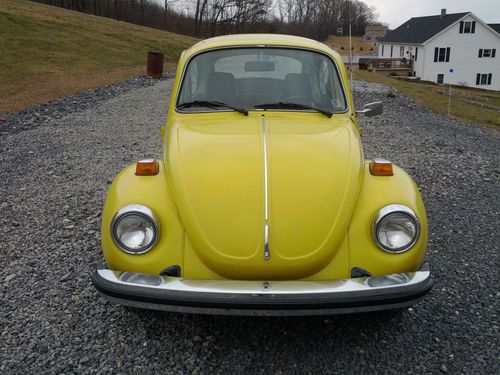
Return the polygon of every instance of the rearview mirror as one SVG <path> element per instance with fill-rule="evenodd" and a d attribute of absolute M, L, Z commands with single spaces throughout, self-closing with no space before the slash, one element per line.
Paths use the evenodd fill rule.
<path fill-rule="evenodd" d="M 367 116 L 374 116 L 379 115 L 383 113 L 383 103 L 382 101 L 379 101 L 370 103 L 364 105 L 363 110 L 357 111 L 358 114 L 363 114 Z"/>

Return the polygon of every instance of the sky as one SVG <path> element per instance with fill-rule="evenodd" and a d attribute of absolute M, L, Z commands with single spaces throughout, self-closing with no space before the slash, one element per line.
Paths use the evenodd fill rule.
<path fill-rule="evenodd" d="M 415 17 L 440 14 L 442 8 L 446 8 L 448 13 L 471 12 L 487 23 L 500 23 L 500 0 L 404 0 L 361 0 L 369 6 L 374 6 L 378 15 L 378 21 L 389 24 L 390 29 L 394 29 L 409 19 Z"/>

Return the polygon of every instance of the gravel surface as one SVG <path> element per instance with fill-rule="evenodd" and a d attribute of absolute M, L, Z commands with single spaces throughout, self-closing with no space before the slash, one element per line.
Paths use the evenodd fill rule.
<path fill-rule="evenodd" d="M 0 373 L 259 373 L 420 374 L 427 373 L 499 374 L 498 280 L 500 135 L 498 131 L 454 120 L 422 108 L 398 93 L 390 99 L 385 86 L 354 82 L 357 103 L 365 103 L 380 98 L 386 102 L 384 117 L 363 119 L 365 155 L 388 158 L 410 171 L 422 190 L 430 221 L 429 259 L 436 283 L 433 292 L 422 302 L 396 316 L 374 314 L 328 317 L 274 318 L 253 318 L 186 315 L 128 309 L 106 303 L 98 297 L 90 282 L 90 275 L 103 260 L 100 250 L 99 231 L 101 209 L 107 188 L 116 173 L 129 162 L 160 153 L 160 127 L 164 121 L 171 81 L 167 80 L 120 92 L 107 101 L 96 98 L 83 99 L 84 107 L 73 112 L 60 110 L 61 117 L 50 115 L 41 126 L 29 124 L 29 113 L 9 116 L 8 125 L 0 125 L 0 245 L 1 250 Z M 79 107 L 81 96 L 75 96 L 75 107 Z"/>
<path fill-rule="evenodd" d="M 99 88 L 89 90 L 55 100 L 42 105 L 26 109 L 20 112 L 11 114 L 4 114 L 0 113 L 0 136 L 4 134 L 21 131 L 30 128 L 36 127 L 55 120 L 61 119 L 65 116 L 71 113 L 80 112 L 112 98 L 134 89 L 156 85 L 159 80 L 146 76 L 142 76 Z M 168 71 L 163 76 L 161 80 L 173 79 L 175 75 L 175 71 Z"/>

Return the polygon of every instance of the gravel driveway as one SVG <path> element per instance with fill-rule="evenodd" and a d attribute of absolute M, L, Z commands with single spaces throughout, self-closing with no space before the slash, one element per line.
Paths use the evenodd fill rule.
<path fill-rule="evenodd" d="M 99 238 L 101 209 L 107 188 L 114 176 L 124 165 L 146 156 L 158 156 L 160 152 L 160 126 L 164 122 L 171 80 L 167 80 L 145 87 L 139 86 L 88 106 L 82 105 L 79 111 L 46 118 L 39 126 L 26 126 L 29 115 L 10 116 L 7 124 L 0 125 L 0 194 L 1 302 L 0 373 L 302 373 L 412 374 L 435 373 L 493 374 L 499 372 L 499 292 L 498 288 L 500 136 L 499 131 L 460 122 L 422 108 L 399 94 L 394 98 L 386 98 L 387 87 L 356 82 L 356 99 L 361 104 L 381 97 L 386 103 L 384 117 L 363 119 L 365 155 L 384 157 L 398 163 L 412 174 L 422 190 L 430 221 L 430 240 L 428 256 L 435 279 L 435 289 L 425 300 L 395 317 L 379 314 L 328 317 L 276 318 L 252 318 L 182 315 L 129 309 L 104 303 L 90 283 L 90 276 L 96 266 L 103 263 Z"/>

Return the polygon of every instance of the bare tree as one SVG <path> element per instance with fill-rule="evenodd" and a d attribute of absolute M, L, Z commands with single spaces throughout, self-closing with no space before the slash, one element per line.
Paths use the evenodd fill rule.
<path fill-rule="evenodd" d="M 350 22 L 354 35 L 362 35 L 367 24 L 375 21 L 375 10 L 359 0 L 164 0 L 160 3 L 155 0 L 34 0 L 44 3 L 68 8 L 79 11 L 113 18 L 152 27 L 184 33 L 200 37 L 204 37 L 237 32 L 277 32 L 302 35 L 321 40 L 325 39 L 339 27 L 347 29 Z"/>

